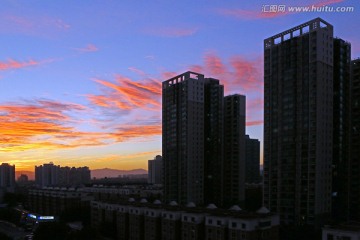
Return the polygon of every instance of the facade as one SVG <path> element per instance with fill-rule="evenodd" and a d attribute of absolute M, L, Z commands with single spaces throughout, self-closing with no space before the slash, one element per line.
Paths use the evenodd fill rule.
<path fill-rule="evenodd" d="M 270 239 L 274 240 L 278 239 L 279 225 L 279 217 L 267 211 L 249 212 L 244 212 L 238 207 L 234 207 L 230 210 L 218 209 L 212 204 L 205 208 L 199 208 L 189 204 L 188 207 L 179 206 L 173 202 L 169 205 L 165 205 L 157 200 L 152 204 L 143 199 L 140 202 L 130 198 L 129 201 L 115 203 L 108 203 L 97 201 L 91 202 L 91 214 L 92 218 L 91 223 L 93 227 L 98 228 L 104 225 L 111 226 L 115 223 L 117 224 L 115 228 L 117 239 L 168 240 L 186 240 L 190 239 L 195 240 L 220 240 L 236 240 L 240 239 L 255 240 L 266 240 Z"/>
<path fill-rule="evenodd" d="M 250 184 L 256 183 L 254 184 L 260 183 L 260 141 L 257 139 L 251 139 L 248 134 L 245 137 L 245 183 Z"/>
<path fill-rule="evenodd" d="M 11 165 L 7 163 L 2 163 L 0 166 L 0 188 L 5 189 L 13 189 L 15 186 L 15 165 Z"/>
<path fill-rule="evenodd" d="M 333 94 L 333 161 L 332 168 L 333 172 L 332 177 L 332 214 L 334 219 L 338 221 L 346 221 L 349 217 L 349 211 L 351 211 L 349 204 L 349 184 L 351 184 L 349 176 L 350 159 L 349 155 L 350 143 L 350 121 L 351 101 L 350 97 L 351 81 L 351 44 L 341 39 L 335 38 L 333 44 L 334 63 Z"/>
<path fill-rule="evenodd" d="M 90 207 L 90 203 L 93 199 L 93 195 L 83 192 L 81 192 L 72 188 L 46 188 L 42 189 L 29 189 L 28 199 L 29 207 L 31 211 L 37 213 L 45 215 L 49 215 L 58 216 L 64 211 L 68 210 L 77 211 L 81 209 L 86 209 Z"/>
<path fill-rule="evenodd" d="M 77 168 L 73 167 L 62 167 L 59 165 L 55 165 L 52 163 L 44 164 L 39 166 L 35 166 L 35 182 L 38 186 L 42 187 L 59 186 L 71 186 L 76 185 L 74 186 L 90 183 L 91 176 L 90 175 L 90 171 L 88 167 L 81 167 Z"/>
<path fill-rule="evenodd" d="M 243 206 L 243 203 L 245 199 L 245 134 L 246 104 L 246 98 L 242 95 L 237 94 L 233 95 L 227 96 L 224 99 L 224 174 L 223 172 L 224 180 L 223 188 L 224 194 L 224 206 L 229 207 L 235 204 Z"/>
<path fill-rule="evenodd" d="M 348 222 L 340 225 L 332 226 L 325 226 L 322 230 L 322 240 L 350 240 L 356 240 L 360 239 L 360 224 L 357 222 Z"/>
<path fill-rule="evenodd" d="M 60 166 L 58 165 L 54 165 L 51 161 L 51 163 L 38 166 L 35 166 L 35 182 L 38 186 L 43 187 L 50 186 L 54 186 L 58 185 L 59 181 L 59 176 Z"/>
<path fill-rule="evenodd" d="M 224 122 L 223 115 L 224 87 L 220 84 L 219 80 L 211 78 L 205 78 L 204 87 L 204 121 L 203 125 L 204 129 L 204 136 L 203 140 L 204 144 L 204 204 L 214 203 L 218 206 L 223 206 L 224 198 L 223 192 L 224 177 L 223 173 L 224 165 L 223 144 Z M 202 126 L 195 125 L 191 128 L 197 128 Z"/>
<path fill-rule="evenodd" d="M 360 201 L 359 203 L 360 195 L 360 59 L 356 59 L 351 62 L 352 74 L 351 99 L 351 143 L 349 175 L 350 177 L 349 184 L 350 182 L 349 189 L 350 195 L 349 204 L 349 219 L 355 221 L 360 221 Z"/>
<path fill-rule="evenodd" d="M 187 72 L 163 82 L 163 92 L 162 96 L 163 112 L 162 132 L 164 175 L 164 193 L 165 201 L 169 202 L 174 200 L 180 203 L 194 202 L 201 205 L 214 199 L 217 204 L 221 204 L 221 180 L 222 146 L 222 122 L 221 117 L 222 105 L 223 87 L 218 80 L 212 79 L 207 79 L 201 74 L 191 72 Z"/>
<path fill-rule="evenodd" d="M 333 63 L 333 26 L 321 19 L 317 18 L 264 40 L 264 184 L 264 203 L 271 211 L 279 213 L 282 223 L 289 224 L 319 224 L 331 214 L 331 204 L 333 145 L 333 77 L 334 70 Z"/>
<path fill-rule="evenodd" d="M 163 176 L 162 173 L 163 169 L 163 164 L 162 157 L 159 155 L 158 155 L 152 160 L 148 160 L 148 183 L 153 184 L 162 184 L 163 180 Z"/>
<path fill-rule="evenodd" d="M 224 89 L 219 80 L 211 78 L 205 78 L 204 75 L 192 72 L 187 72 L 163 82 L 163 143 L 164 197 L 165 202 L 176 201 L 182 204 L 193 202 L 198 205 L 206 205 L 210 203 L 225 207 L 235 204 L 240 204 L 244 201 L 245 177 L 245 96 L 236 94 L 224 97 Z"/>

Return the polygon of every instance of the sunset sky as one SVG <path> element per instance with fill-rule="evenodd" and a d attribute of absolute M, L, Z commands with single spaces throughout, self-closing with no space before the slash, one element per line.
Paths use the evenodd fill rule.
<path fill-rule="evenodd" d="M 360 4 L 358 0 L 343 1 L 339 0 L 280 1 L 186 0 L 142 0 L 138 1 L 122 0 L 63 0 L 59 1 L 31 0 L 1 0 L 0 11 L 0 156 L 1 162 L 15 163 L 17 171 L 25 170 L 34 171 L 34 165 L 52 162 L 59 165 L 78 166 L 88 166 L 93 169 L 106 167 L 120 169 L 147 168 L 147 160 L 161 153 L 161 82 L 180 73 L 190 70 L 205 74 L 206 76 L 220 79 L 225 86 L 226 94 L 239 93 L 247 96 L 247 134 L 262 141 L 263 125 L 263 39 L 317 17 L 323 18 L 334 26 L 335 35 L 352 43 L 352 58 L 360 58 Z M 283 4 L 290 6 L 320 6 L 324 4 L 329 6 L 354 7 L 354 12 L 338 13 L 292 13 L 288 11 L 275 13 L 264 13 L 260 10 L 266 5 Z"/>

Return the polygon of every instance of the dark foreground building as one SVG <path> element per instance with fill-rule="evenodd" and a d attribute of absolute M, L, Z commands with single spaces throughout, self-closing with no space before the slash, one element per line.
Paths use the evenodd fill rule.
<path fill-rule="evenodd" d="M 351 112 L 351 145 L 349 174 L 350 178 L 348 182 L 349 182 L 349 190 L 350 194 L 349 205 L 349 220 L 360 221 L 360 58 L 352 61 L 351 65 L 352 71 Z"/>
<path fill-rule="evenodd" d="M 96 228 L 101 228 L 101 226 L 113 226 L 113 238 L 127 240 L 185 240 L 189 239 L 198 240 L 236 240 L 240 239 L 255 240 L 266 240 L 270 239 L 274 240 L 278 239 L 279 225 L 279 217 L 271 213 L 265 208 L 261 208 L 255 213 L 242 211 L 238 206 L 234 206 L 228 210 L 221 209 L 217 209 L 215 205 L 211 204 L 204 208 L 195 207 L 192 203 L 186 206 L 178 206 L 176 202 L 172 202 L 168 205 L 163 204 L 158 200 L 153 203 L 149 203 L 144 199 L 136 202 L 133 198 L 128 201 L 115 203 L 106 203 L 97 201 L 93 201 L 91 206 L 92 226 Z"/>
<path fill-rule="evenodd" d="M 224 90 L 218 79 L 205 78 L 204 75 L 192 72 L 187 72 L 163 82 L 163 102 L 162 137 L 163 142 L 164 196 L 166 202 L 175 201 L 184 204 L 192 202 L 203 206 L 213 202 L 218 206 L 228 206 L 234 204 L 241 204 L 244 200 L 245 144 L 245 96 L 239 95 L 224 96 Z"/>
<path fill-rule="evenodd" d="M 245 182 L 248 184 L 256 184 L 260 183 L 260 141 L 257 139 L 251 139 L 248 134 L 247 136 L 246 134 L 245 141 Z"/>
<path fill-rule="evenodd" d="M 264 203 L 271 211 L 278 212 L 282 222 L 299 225 L 308 224 L 319 226 L 331 218 L 336 222 L 351 220 L 359 220 L 360 174 L 358 156 L 359 147 L 358 120 L 359 73 L 358 60 L 351 62 L 351 44 L 339 38 L 333 38 L 333 26 L 321 19 L 317 18 L 269 38 L 264 41 L 264 78 L 265 82 L 264 131 Z"/>
<path fill-rule="evenodd" d="M 319 224 L 331 214 L 332 165 L 333 155 L 333 76 L 334 72 L 333 61 L 333 26 L 321 19 L 317 18 L 273 36 L 264 40 L 264 190 L 264 203 L 271 211 L 279 213 L 282 223 L 309 224 Z"/>

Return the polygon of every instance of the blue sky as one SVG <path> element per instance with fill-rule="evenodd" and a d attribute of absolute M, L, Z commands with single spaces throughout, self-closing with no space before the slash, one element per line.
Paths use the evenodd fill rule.
<path fill-rule="evenodd" d="M 262 69 L 263 39 L 317 17 L 323 18 L 334 26 L 335 35 L 352 43 L 352 58 L 360 57 L 360 33 L 358 24 L 360 19 L 360 5 L 358 1 L 325 0 L 286 1 L 286 12 L 265 13 L 260 10 L 266 6 L 284 4 L 280 1 L 142 1 L 85 1 L 3 0 L 0 9 L 0 30 L 2 34 L 0 41 L 0 129 L 3 136 L 0 140 L 0 156 L 2 161 L 16 164 L 17 170 L 33 170 L 33 166 L 51 161 L 61 165 L 81 166 L 86 165 L 92 168 L 106 167 L 124 169 L 147 168 L 147 160 L 161 153 L 161 81 L 188 70 L 196 71 L 221 80 L 225 84 L 226 94 L 239 93 L 247 96 L 247 134 L 262 141 L 263 128 L 262 123 L 263 88 Z M 353 7 L 353 12 L 289 12 L 288 7 L 322 6 Z"/>

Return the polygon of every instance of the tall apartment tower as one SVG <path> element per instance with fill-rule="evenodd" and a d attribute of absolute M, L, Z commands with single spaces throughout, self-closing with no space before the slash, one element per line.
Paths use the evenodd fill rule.
<path fill-rule="evenodd" d="M 333 93 L 333 161 L 332 168 L 333 172 L 332 183 L 332 214 L 334 219 L 338 221 L 344 221 L 348 220 L 350 211 L 352 211 L 349 207 L 349 197 L 351 181 L 349 177 L 350 163 L 349 149 L 350 151 L 350 124 L 351 102 L 350 95 L 351 91 L 351 43 L 335 37 L 333 45 L 334 62 Z"/>
<path fill-rule="evenodd" d="M 234 204 L 243 205 L 245 198 L 245 134 L 246 98 L 242 95 L 235 94 L 235 95 L 226 96 L 224 99 L 224 175 L 224 185 L 223 189 L 224 193 L 224 206 L 228 207 Z"/>
<path fill-rule="evenodd" d="M 59 184 L 59 179 L 60 167 L 59 165 L 55 165 L 51 162 L 52 163 L 44 164 L 39 166 L 35 166 L 35 183 L 39 186 L 41 187 L 54 186 Z"/>
<path fill-rule="evenodd" d="M 333 46 L 333 26 L 321 19 L 317 18 L 264 40 L 264 179 L 264 205 L 272 211 L 280 214 L 281 222 L 287 224 L 320 224 L 323 219 L 331 214 L 332 165 L 333 155 Z"/>
<path fill-rule="evenodd" d="M 162 184 L 163 178 L 162 173 L 163 169 L 163 164 L 162 157 L 159 155 L 158 155 L 152 160 L 148 160 L 148 183 L 153 184 Z"/>
<path fill-rule="evenodd" d="M 163 130 L 162 138 L 163 148 L 164 192 L 165 201 L 176 201 L 181 204 L 192 202 L 199 205 L 203 205 L 210 202 L 221 206 L 222 192 L 222 165 L 222 149 L 223 133 L 222 129 L 223 93 L 223 87 L 217 79 L 204 78 L 204 75 L 192 72 L 187 72 L 163 82 L 162 87 L 163 95 L 162 93 L 163 115 L 162 124 Z"/>
<path fill-rule="evenodd" d="M 2 163 L 0 166 L 0 188 L 6 189 L 10 189 L 15 187 L 15 165 L 11 165 L 7 163 Z"/>
<path fill-rule="evenodd" d="M 360 162 L 360 59 L 356 59 L 351 62 L 352 83 L 351 90 L 351 138 L 350 165 L 349 196 L 349 220 L 360 221 Z"/>
<path fill-rule="evenodd" d="M 260 183 L 260 141 L 257 139 L 251 139 L 248 134 L 245 137 L 245 182 L 249 184 L 254 183 Z"/>

